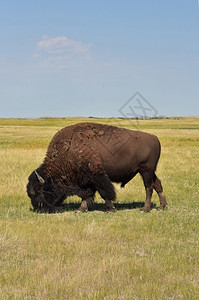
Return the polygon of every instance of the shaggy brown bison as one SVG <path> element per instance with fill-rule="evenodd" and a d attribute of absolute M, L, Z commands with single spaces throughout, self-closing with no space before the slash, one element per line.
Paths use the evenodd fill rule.
<path fill-rule="evenodd" d="M 27 187 L 27 192 L 31 200 L 32 206 L 36 211 L 47 212 L 53 211 L 55 207 L 60 206 L 66 197 L 72 195 L 78 195 L 82 200 L 80 208 L 78 210 L 84 212 L 94 203 L 95 192 L 98 191 L 105 202 L 107 212 L 115 210 L 112 201 L 117 197 L 112 182 L 121 183 L 122 188 L 139 172 L 143 180 L 146 192 L 146 199 L 145 204 L 142 210 L 146 212 L 150 211 L 152 193 L 154 188 L 158 195 L 160 200 L 160 209 L 164 209 L 167 204 L 161 183 L 155 173 L 160 154 L 160 143 L 157 137 L 153 135 L 139 131 L 134 131 L 113 126 L 91 123 L 80 123 L 75 125 L 69 126 L 64 128 L 55 134 L 48 148 L 43 164 L 30 175 Z"/>

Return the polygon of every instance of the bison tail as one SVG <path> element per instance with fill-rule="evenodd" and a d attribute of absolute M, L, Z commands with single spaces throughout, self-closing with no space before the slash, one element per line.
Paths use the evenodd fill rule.
<path fill-rule="evenodd" d="M 99 193 L 101 197 L 105 200 L 107 200 L 114 201 L 116 198 L 116 194 L 115 189 L 113 185 L 110 180 L 106 174 L 102 174 L 98 175 L 95 175 L 94 180 L 94 184 L 96 189 Z"/>

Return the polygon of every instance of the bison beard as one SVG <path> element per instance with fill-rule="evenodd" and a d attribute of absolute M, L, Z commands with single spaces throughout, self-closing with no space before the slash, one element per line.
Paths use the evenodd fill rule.
<path fill-rule="evenodd" d="M 160 209 L 164 209 L 167 205 L 161 182 L 158 178 L 155 173 L 160 154 L 160 144 L 158 139 L 153 135 L 138 131 L 134 131 L 101 124 L 91 123 L 81 123 L 66 127 L 59 131 L 53 138 L 48 148 L 46 156 L 42 165 L 29 176 L 29 181 L 27 187 L 27 192 L 32 204 L 34 210 L 42 212 L 49 212 L 53 211 L 62 204 L 65 198 L 72 195 L 78 195 L 82 200 L 81 207 L 77 210 L 83 212 L 88 210 L 93 204 L 96 191 L 98 191 L 105 202 L 107 212 L 115 210 L 112 201 L 117 197 L 112 182 L 119 182 L 123 188 L 138 172 L 142 176 L 146 192 L 146 199 L 145 204 L 142 210 L 146 212 L 150 211 L 153 188 L 157 193 L 160 200 Z"/>

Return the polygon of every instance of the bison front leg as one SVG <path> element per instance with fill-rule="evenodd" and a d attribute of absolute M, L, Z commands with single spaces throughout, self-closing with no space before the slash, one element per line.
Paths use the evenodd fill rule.
<path fill-rule="evenodd" d="M 77 209 L 76 213 L 81 212 L 87 212 L 88 211 L 88 207 L 87 202 L 86 200 L 82 200 L 80 207 Z"/>
<path fill-rule="evenodd" d="M 94 197 L 91 197 L 86 199 L 88 209 L 91 210 L 93 210 L 94 206 Z"/>
<path fill-rule="evenodd" d="M 113 204 L 110 200 L 105 200 L 106 210 L 107 213 L 114 212 L 115 210 L 115 208 Z"/>
<path fill-rule="evenodd" d="M 111 212 L 115 211 L 115 208 L 112 202 L 113 201 L 115 200 L 116 196 L 115 190 L 113 184 L 105 173 L 101 174 L 96 174 L 94 178 L 94 182 L 96 190 L 99 192 L 100 196 L 104 199 L 106 207 L 106 212 Z"/>
<path fill-rule="evenodd" d="M 90 209 L 93 209 L 94 203 L 94 197 L 89 197 L 91 198 L 84 199 L 83 198 L 80 206 L 77 211 L 78 212 L 87 212 L 89 208 Z"/>

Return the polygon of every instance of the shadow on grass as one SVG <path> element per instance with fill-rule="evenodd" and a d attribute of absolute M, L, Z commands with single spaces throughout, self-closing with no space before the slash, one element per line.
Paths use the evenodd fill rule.
<path fill-rule="evenodd" d="M 67 211 L 74 211 L 74 212 L 80 207 L 80 203 L 76 202 L 72 202 L 68 203 L 65 203 L 63 204 L 59 207 L 52 207 L 50 211 L 47 213 L 63 213 Z M 135 209 L 144 207 L 145 202 L 131 202 L 127 203 L 114 203 L 114 204 L 116 211 L 125 210 Z M 106 210 L 105 204 L 103 203 L 95 203 L 92 209 L 89 209 L 89 211 L 98 211 L 105 212 Z M 151 204 L 151 209 L 155 209 L 157 208 L 156 204 L 152 203 Z"/>

